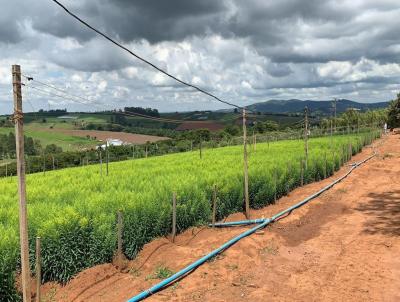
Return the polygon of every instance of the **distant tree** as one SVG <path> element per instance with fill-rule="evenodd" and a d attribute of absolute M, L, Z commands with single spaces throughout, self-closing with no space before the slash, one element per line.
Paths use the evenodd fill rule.
<path fill-rule="evenodd" d="M 232 136 L 236 136 L 240 134 L 240 128 L 238 126 L 234 125 L 230 125 L 228 126 L 223 130 L 227 133 Z"/>
<path fill-rule="evenodd" d="M 399 127 L 400 127 L 400 92 L 398 95 L 397 93 L 397 98 L 394 100 L 392 100 L 389 106 L 388 115 L 388 126 L 392 128 Z"/>
<path fill-rule="evenodd" d="M 156 117 L 160 117 L 160 115 L 157 109 L 148 108 L 136 107 L 125 107 L 124 110 L 125 112 L 136 113 L 151 116 Z"/>
<path fill-rule="evenodd" d="M 62 152 L 62 148 L 54 144 L 50 144 L 45 147 L 45 153 L 48 154 L 53 154 L 60 153 Z"/>
<path fill-rule="evenodd" d="M 275 131 L 279 129 L 279 126 L 277 122 L 273 121 L 267 121 L 265 122 L 264 123 L 264 127 L 266 131 Z"/>
<path fill-rule="evenodd" d="M 35 145 L 34 144 L 34 140 L 30 137 L 26 137 L 25 135 L 24 140 L 25 153 L 28 155 L 36 155 Z"/>

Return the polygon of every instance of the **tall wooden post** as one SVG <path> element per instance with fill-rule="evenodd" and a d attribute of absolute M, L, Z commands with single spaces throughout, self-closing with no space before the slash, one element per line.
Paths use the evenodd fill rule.
<path fill-rule="evenodd" d="M 277 187 L 278 183 L 277 178 L 277 168 L 275 165 L 273 174 L 274 182 L 274 188 L 275 188 L 274 192 L 275 190 L 274 195 L 274 201 L 276 204 L 277 198 Z"/>
<path fill-rule="evenodd" d="M 305 153 L 305 168 L 307 171 L 308 165 L 308 130 L 308 110 L 307 105 L 304 110 L 305 119 L 304 134 Z"/>
<path fill-rule="evenodd" d="M 99 154 L 100 170 L 100 175 L 103 176 L 102 165 L 102 148 L 100 145 L 99 150 Z"/>
<path fill-rule="evenodd" d="M 46 156 L 44 151 L 43 153 L 43 175 L 45 175 L 46 171 Z"/>
<path fill-rule="evenodd" d="M 217 189 L 215 184 L 214 183 L 213 191 L 213 195 L 212 200 L 213 204 L 212 209 L 212 224 L 213 228 L 215 226 L 216 218 L 216 205 L 217 193 Z"/>
<path fill-rule="evenodd" d="M 176 232 L 176 194 L 174 191 L 172 201 L 173 201 L 172 208 L 172 242 L 175 242 Z"/>
<path fill-rule="evenodd" d="M 247 148 L 247 136 L 246 121 L 246 117 L 245 108 L 243 108 L 243 132 L 244 162 L 244 191 L 245 211 L 245 215 L 247 219 L 250 219 L 249 198 L 248 181 L 248 169 Z"/>
<path fill-rule="evenodd" d="M 37 236 L 36 241 L 36 263 L 35 267 L 36 271 L 36 302 L 41 302 L 41 241 L 40 243 L 41 238 Z"/>
<path fill-rule="evenodd" d="M 300 183 L 302 187 L 304 184 L 304 161 L 302 158 L 300 161 Z"/>
<path fill-rule="evenodd" d="M 337 110 L 337 100 L 335 97 L 333 102 L 334 116 L 334 130 L 335 134 L 336 132 L 337 123 L 336 125 Z"/>
<path fill-rule="evenodd" d="M 22 286 L 23 302 L 31 302 L 30 266 L 29 261 L 28 229 L 27 214 L 26 193 L 25 172 L 24 147 L 23 120 L 22 102 L 21 83 L 21 70 L 19 65 L 13 65 L 12 68 L 13 90 L 14 106 L 14 114 L 13 118 L 15 125 L 16 148 L 17 160 L 18 189 L 19 197 L 19 220 L 20 236 L 21 258 L 21 268 Z"/>
<path fill-rule="evenodd" d="M 200 138 L 199 149 L 199 154 L 201 160 L 202 158 L 202 141 Z"/>
<path fill-rule="evenodd" d="M 117 216 L 117 256 L 118 266 L 121 268 L 123 265 L 123 221 L 122 212 L 123 211 L 119 210 Z"/>
<path fill-rule="evenodd" d="M 106 176 L 108 176 L 109 172 L 109 155 L 108 146 L 108 142 L 106 142 L 106 148 L 105 146 L 106 154 Z"/>

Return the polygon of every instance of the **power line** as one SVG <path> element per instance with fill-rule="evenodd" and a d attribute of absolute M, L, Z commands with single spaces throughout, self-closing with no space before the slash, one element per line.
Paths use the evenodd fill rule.
<path fill-rule="evenodd" d="M 95 28 L 70 11 L 62 4 L 56 0 L 51 0 L 63 9 L 65 10 L 65 12 L 74 18 L 87 27 L 103 37 L 115 45 L 124 50 L 141 61 L 174 80 L 186 86 L 194 89 L 210 97 L 211 97 L 220 102 L 231 106 L 239 109 L 243 109 L 244 107 L 239 106 L 235 104 L 225 101 L 211 93 L 206 91 L 199 87 L 190 83 L 184 81 L 171 74 L 159 67 L 147 60 L 136 54 L 132 51 L 108 36 L 99 30 Z"/>
<path fill-rule="evenodd" d="M 68 93 L 64 90 L 54 86 L 35 80 L 31 77 L 23 76 L 30 79 L 31 81 L 39 83 L 48 87 L 54 89 L 63 93 L 68 97 L 62 95 L 30 85 L 26 86 L 46 94 L 54 96 L 78 103 L 83 105 L 90 106 L 96 106 L 99 110 L 106 111 L 104 108 L 100 107 L 97 103 L 83 97 L 74 95 Z M 126 111 L 127 110 L 120 112 L 116 112 L 116 113 L 132 117 L 137 117 L 145 119 L 149 119 L 161 122 L 174 123 L 178 124 L 187 123 L 196 123 L 205 125 L 210 122 L 206 121 L 181 120 L 155 117 L 134 112 Z M 82 102 L 73 98 L 78 98 L 83 100 L 86 102 Z"/>
<path fill-rule="evenodd" d="M 37 82 L 38 83 L 49 88 L 56 90 L 65 94 L 71 97 L 76 98 L 82 99 L 82 100 L 86 102 L 93 103 L 91 100 L 90 102 L 90 100 L 78 95 L 75 95 L 71 94 L 65 90 L 57 87 L 40 81 L 35 79 L 32 77 L 27 76 L 22 74 L 22 76 L 26 78 L 29 81 Z M 90 105 L 88 104 L 87 104 L 85 105 Z"/>

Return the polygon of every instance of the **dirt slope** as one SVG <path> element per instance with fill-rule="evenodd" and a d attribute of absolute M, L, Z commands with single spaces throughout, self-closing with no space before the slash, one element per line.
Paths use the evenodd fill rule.
<path fill-rule="evenodd" d="M 215 259 L 204 265 L 178 283 L 151 297 L 146 301 L 341 301 L 400 301 L 400 135 L 392 135 L 379 141 L 378 156 L 356 170 L 345 180 L 307 205 L 259 233 L 244 239 Z M 110 264 L 101 265 L 85 271 L 80 274 L 65 287 L 53 284 L 45 284 L 45 294 L 47 301 L 124 301 L 160 280 L 152 278 L 157 267 L 168 267 L 175 272 L 246 229 L 246 227 L 229 229 L 192 229 L 178 236 L 175 245 L 164 238 L 156 240 L 147 245 L 136 260 L 129 263 L 130 272 L 120 273 Z M 345 166 L 332 178 L 297 189 L 274 205 L 252 212 L 252 217 L 268 217 L 316 191 L 346 171 Z M 372 148 L 365 148 L 361 154 L 353 157 L 354 161 L 363 159 L 372 153 Z M 242 214 L 234 214 L 228 220 L 243 219 Z"/>

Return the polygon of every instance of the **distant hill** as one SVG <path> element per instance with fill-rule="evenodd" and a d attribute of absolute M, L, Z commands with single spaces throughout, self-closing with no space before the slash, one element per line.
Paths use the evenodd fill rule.
<path fill-rule="evenodd" d="M 303 112 L 306 105 L 312 113 L 317 113 L 327 115 L 332 112 L 332 101 L 317 101 L 307 100 L 291 99 L 289 100 L 271 100 L 263 102 L 258 103 L 248 106 L 248 108 L 255 111 L 259 111 L 265 113 L 296 113 Z M 339 99 L 337 102 L 337 113 L 343 112 L 350 108 L 355 108 L 360 110 L 365 111 L 369 109 L 375 109 L 384 108 L 388 106 L 389 102 L 365 103 L 361 103 L 345 99 Z"/>

